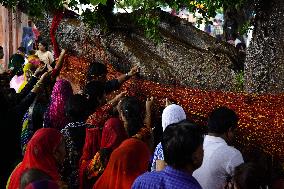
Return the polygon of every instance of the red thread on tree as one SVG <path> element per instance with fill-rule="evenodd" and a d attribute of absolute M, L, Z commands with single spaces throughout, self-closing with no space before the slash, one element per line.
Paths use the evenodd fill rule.
<path fill-rule="evenodd" d="M 50 30 L 50 36 L 53 47 L 54 53 L 54 57 L 55 59 L 59 57 L 60 53 L 59 45 L 58 44 L 56 40 L 56 32 L 59 25 L 64 16 L 64 12 L 60 11 L 57 11 L 54 15 L 52 22 L 52 24 Z"/>

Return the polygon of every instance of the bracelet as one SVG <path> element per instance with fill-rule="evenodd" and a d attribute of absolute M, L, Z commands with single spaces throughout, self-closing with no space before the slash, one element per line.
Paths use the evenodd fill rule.
<path fill-rule="evenodd" d="M 126 79 L 130 78 L 131 76 L 127 73 L 129 72 L 125 73 Z"/>
<path fill-rule="evenodd" d="M 36 88 L 40 88 L 44 85 L 40 82 L 37 82 L 35 86 Z"/>
<path fill-rule="evenodd" d="M 38 77 L 34 74 L 31 76 L 35 78 L 38 80 L 40 78 Z"/>

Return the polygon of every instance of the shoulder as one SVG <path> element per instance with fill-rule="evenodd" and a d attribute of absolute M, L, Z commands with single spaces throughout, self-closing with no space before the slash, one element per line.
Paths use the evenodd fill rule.
<path fill-rule="evenodd" d="M 223 149 L 226 153 L 227 151 L 228 156 L 232 157 L 237 156 L 242 156 L 240 151 L 234 147 L 232 146 L 227 146 Z"/>
<path fill-rule="evenodd" d="M 145 173 L 137 178 L 134 182 L 132 186 L 132 189 L 135 188 L 160 188 L 158 187 L 162 186 L 163 179 L 162 172 L 158 172 L 154 171 L 155 172 L 149 172 Z"/>

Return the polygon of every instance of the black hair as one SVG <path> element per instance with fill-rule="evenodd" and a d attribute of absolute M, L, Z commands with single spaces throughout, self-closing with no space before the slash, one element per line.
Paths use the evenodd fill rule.
<path fill-rule="evenodd" d="M 137 98 L 133 97 L 124 97 L 126 98 L 122 99 L 120 106 L 120 109 L 127 122 L 127 132 L 130 137 L 138 133 L 138 132 L 143 126 L 142 112 L 141 109 L 140 104 Z"/>
<path fill-rule="evenodd" d="M 40 41 L 39 43 L 40 43 L 44 46 L 46 51 L 48 50 L 48 43 L 44 41 Z"/>
<path fill-rule="evenodd" d="M 22 46 L 17 49 L 17 50 L 21 52 L 25 53 L 26 51 L 25 47 L 22 47 Z"/>
<path fill-rule="evenodd" d="M 28 22 L 28 27 L 32 27 L 32 23 L 33 23 L 30 19 Z"/>
<path fill-rule="evenodd" d="M 193 164 L 193 160 L 192 156 L 195 151 L 203 144 L 203 136 L 198 126 L 185 120 L 178 123 L 175 123 L 168 126 L 163 133 L 162 144 L 163 151 L 165 160 L 167 164 L 175 168 L 176 169 L 182 169 L 186 167 L 188 165 Z"/>
<path fill-rule="evenodd" d="M 89 107 L 87 98 L 84 96 L 79 94 L 75 94 L 69 99 L 65 107 L 65 110 L 67 115 L 73 122 L 80 121 L 84 121 L 88 118 L 89 112 Z"/>
<path fill-rule="evenodd" d="M 265 182 L 265 176 L 264 172 L 257 164 L 251 163 L 243 163 L 235 168 L 234 177 L 233 176 L 234 183 L 238 188 L 245 189 L 253 189 L 266 188 L 265 185 L 264 180 Z"/>
<path fill-rule="evenodd" d="M 242 49 L 245 50 L 246 48 L 246 44 L 242 42 L 240 44 L 239 42 L 236 46 L 237 49 L 242 50 Z"/>
<path fill-rule="evenodd" d="M 237 126 L 238 121 L 238 117 L 234 111 L 226 107 L 220 107 L 214 110 L 213 110 L 209 116 L 208 123 L 208 132 L 210 133 L 223 134 L 227 132 L 230 128 L 235 129 Z"/>
<path fill-rule="evenodd" d="M 35 55 L 36 53 L 36 51 L 34 50 L 29 50 L 28 53 L 28 55 Z"/>
<path fill-rule="evenodd" d="M 107 74 L 107 66 L 106 68 L 105 64 L 98 62 L 92 62 L 89 67 L 88 69 L 87 76 L 87 81 L 91 81 L 92 80 L 94 76 L 99 76 Z"/>
<path fill-rule="evenodd" d="M 84 94 L 87 98 L 89 103 L 89 107 L 91 111 L 95 110 L 99 104 L 98 98 L 99 99 L 101 99 L 105 94 L 105 84 L 103 82 L 99 81 L 94 81 L 94 80 L 87 83 L 84 89 Z"/>
<path fill-rule="evenodd" d="M 25 170 L 21 177 L 20 182 L 20 189 L 24 189 L 27 185 L 35 181 L 44 180 L 44 179 L 49 180 L 53 179 L 48 175 L 42 171 L 38 169 L 32 168 L 29 169 Z"/>
<path fill-rule="evenodd" d="M 4 47 L 0 46 L 0 50 L 3 50 L 3 48 Z"/>

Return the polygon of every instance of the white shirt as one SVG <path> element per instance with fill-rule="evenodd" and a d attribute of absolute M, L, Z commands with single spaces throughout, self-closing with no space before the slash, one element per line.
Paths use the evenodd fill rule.
<path fill-rule="evenodd" d="M 217 137 L 206 135 L 204 141 L 203 145 L 204 153 L 203 161 L 201 167 L 193 172 L 193 175 L 201 185 L 203 189 L 222 189 L 226 182 L 226 178 L 228 175 L 233 176 L 234 168 L 244 162 L 243 159 L 242 154 L 236 149 L 234 147 L 228 146 L 224 139 Z"/>
<path fill-rule="evenodd" d="M 235 42 L 233 43 L 235 43 L 235 47 L 240 43 L 242 43 L 240 39 L 236 38 Z"/>
<path fill-rule="evenodd" d="M 35 55 L 37 55 L 41 61 L 45 62 L 44 63 L 49 65 L 52 64 L 52 63 L 54 60 L 52 53 L 49 51 L 41 52 L 43 51 L 38 50 Z"/>

